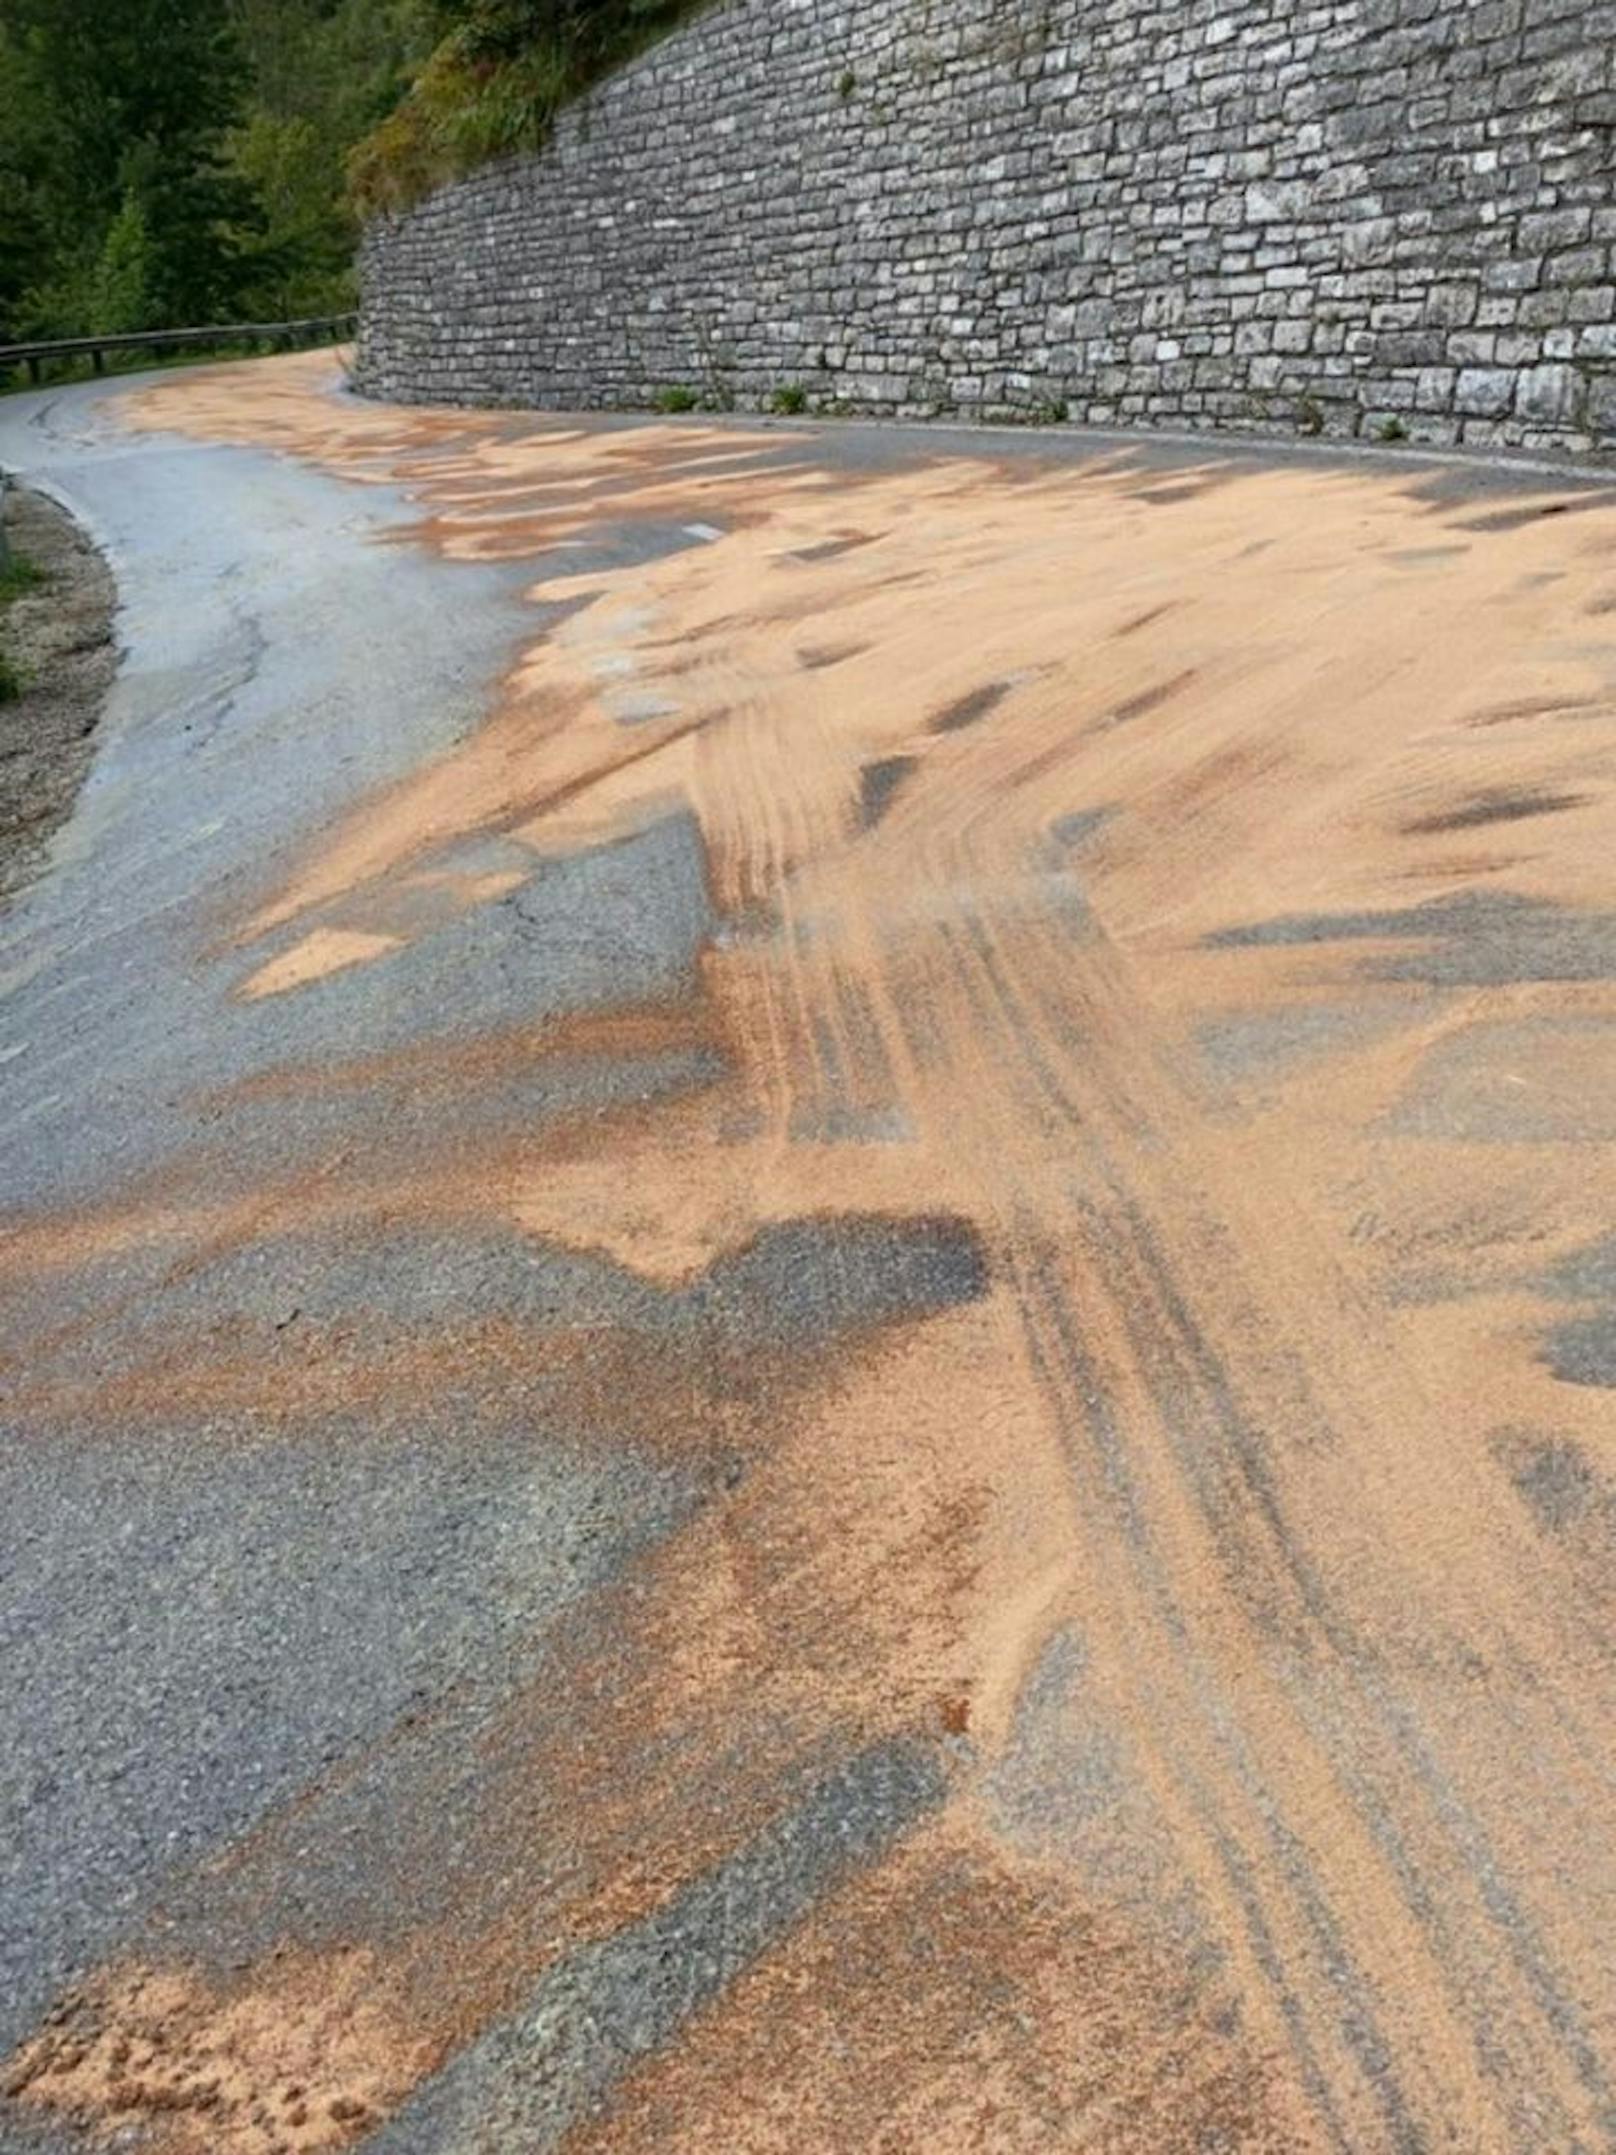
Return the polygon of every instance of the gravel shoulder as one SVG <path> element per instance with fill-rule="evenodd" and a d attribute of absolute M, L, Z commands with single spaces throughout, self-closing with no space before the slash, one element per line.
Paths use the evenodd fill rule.
<path fill-rule="evenodd" d="M 112 625 L 117 599 L 113 575 L 85 533 L 59 504 L 37 491 L 9 489 L 5 498 L 6 531 L 12 555 L 37 571 L 37 579 L 8 600 L 0 597 L 0 649 L 22 681 L 21 695 L 0 703 L 0 896 L 15 891 L 39 873 L 50 836 L 66 820 L 89 765 L 94 734 L 118 660 Z"/>

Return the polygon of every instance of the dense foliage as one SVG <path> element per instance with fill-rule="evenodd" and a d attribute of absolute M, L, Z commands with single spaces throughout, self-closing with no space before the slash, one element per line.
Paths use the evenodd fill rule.
<path fill-rule="evenodd" d="M 0 0 L 0 340 L 335 311 L 351 303 L 352 216 L 344 194 L 344 167 L 350 148 L 389 114 L 444 28 L 428 0 Z"/>
<path fill-rule="evenodd" d="M 365 209 L 396 205 L 487 157 L 538 143 L 558 106 L 684 13 L 694 0 L 0 0 L 0 340 L 336 312 L 351 304 L 355 217 Z"/>

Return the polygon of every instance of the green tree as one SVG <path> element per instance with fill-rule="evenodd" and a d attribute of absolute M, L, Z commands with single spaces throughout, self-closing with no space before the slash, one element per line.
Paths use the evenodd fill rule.
<path fill-rule="evenodd" d="M 334 312 L 351 304 L 356 220 L 346 172 L 355 143 L 385 134 L 402 99 L 411 110 L 401 138 L 424 183 L 490 152 L 537 138 L 549 114 L 596 66 L 606 22 L 646 24 L 679 11 L 678 0 L 189 0 L 0 0 L 0 338 Z"/>
<path fill-rule="evenodd" d="M 224 137 L 240 106 L 244 82 L 224 0 L 0 0 L 0 51 L 6 71 L 4 93 L 17 96 L 27 117 L 13 128 L 12 168 L 22 180 L 43 236 L 43 275 L 13 305 L 51 329 L 82 328 L 95 300 L 99 267 L 114 223 L 125 217 L 124 246 L 138 216 L 145 224 L 145 298 L 151 326 L 206 319 L 228 307 L 237 279 L 238 234 L 253 221 L 251 196 L 223 162 Z"/>
<path fill-rule="evenodd" d="M 242 240 L 247 311 L 268 317 L 337 311 L 352 304 L 355 222 L 345 189 L 345 164 L 352 145 L 392 111 L 434 38 L 426 0 L 232 0 L 232 17 L 251 85 L 250 106 L 230 137 L 229 162 L 252 191 L 262 222 Z"/>
<path fill-rule="evenodd" d="M 0 14 L 0 339 L 20 330 L 16 327 L 24 294 L 46 274 L 52 239 L 35 175 L 42 161 L 42 105 L 34 86 L 28 60 Z"/>
<path fill-rule="evenodd" d="M 129 190 L 108 230 L 90 279 L 86 324 L 88 331 L 117 334 L 147 328 L 151 323 L 152 238 L 145 204 L 139 192 Z"/>

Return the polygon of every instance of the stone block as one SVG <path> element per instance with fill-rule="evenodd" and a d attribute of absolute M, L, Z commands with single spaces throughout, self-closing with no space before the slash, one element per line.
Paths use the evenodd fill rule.
<path fill-rule="evenodd" d="M 1501 368 L 1466 368 L 1459 372 L 1455 388 L 1455 408 L 1462 414 L 1478 417 L 1497 417 L 1510 410 L 1515 398 L 1517 377 L 1513 369 Z"/>
<path fill-rule="evenodd" d="M 1571 364 L 1555 363 L 1526 368 L 1519 373 L 1515 404 L 1516 413 L 1524 421 L 1551 427 L 1568 427 L 1576 424 L 1585 396 L 1584 384 L 1578 369 Z"/>

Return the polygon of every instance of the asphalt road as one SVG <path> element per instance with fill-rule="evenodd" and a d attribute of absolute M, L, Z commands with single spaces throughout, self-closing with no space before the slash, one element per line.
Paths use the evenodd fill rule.
<path fill-rule="evenodd" d="M 0 2054 L 0 2147 L 213 2151 L 646 2149 L 1593 2150 L 1616 2148 L 1616 1822 L 1608 1760 L 1616 1721 L 1616 500 L 1601 481 L 1475 464 L 1051 436 L 396 412 L 347 399 L 325 360 L 301 358 L 0 401 L 0 458 L 69 501 L 115 565 L 123 658 L 87 785 L 41 879 L 0 914 Z"/>

